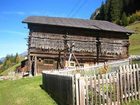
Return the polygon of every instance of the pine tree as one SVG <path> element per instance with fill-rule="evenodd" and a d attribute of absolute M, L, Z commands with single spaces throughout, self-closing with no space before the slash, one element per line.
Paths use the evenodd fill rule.
<path fill-rule="evenodd" d="M 100 20 L 104 20 L 105 18 L 105 11 L 104 4 L 103 1 L 100 9 Z"/>
<path fill-rule="evenodd" d="M 106 0 L 105 13 L 105 18 L 107 21 L 111 21 L 111 16 L 110 12 L 111 0 Z"/>
<path fill-rule="evenodd" d="M 123 26 L 127 26 L 128 24 L 129 23 L 125 12 L 124 12 L 121 19 L 122 23 Z"/>
<path fill-rule="evenodd" d="M 20 62 L 20 58 L 17 52 L 15 58 L 15 63 L 19 63 Z"/>
<path fill-rule="evenodd" d="M 10 57 L 8 55 L 5 60 L 2 68 L 5 69 L 6 69 L 11 66 L 12 62 L 10 61 Z"/>
<path fill-rule="evenodd" d="M 108 5 L 104 5 L 104 20 L 108 20 Z"/>
<path fill-rule="evenodd" d="M 110 9 L 110 17 L 112 22 L 113 20 L 113 22 L 119 19 L 120 19 L 120 10 L 121 12 L 120 8 L 121 9 L 119 4 L 119 0 L 111 0 Z"/>
<path fill-rule="evenodd" d="M 104 4 L 103 2 L 101 6 L 98 10 L 97 12 L 96 10 L 96 14 L 95 14 L 91 17 L 94 17 L 94 19 L 101 20 L 105 20 L 113 22 L 117 24 L 123 25 L 121 24 L 125 25 L 129 22 L 130 23 L 132 23 L 137 20 L 140 20 L 140 17 L 133 15 L 133 14 L 137 13 L 135 12 L 140 10 L 140 0 L 106 0 Z M 127 20 L 126 17 L 126 16 L 130 16 L 129 17 L 129 18 L 127 17 Z M 98 12 L 99 10 L 99 14 Z M 125 11 L 125 15 L 124 13 Z"/>

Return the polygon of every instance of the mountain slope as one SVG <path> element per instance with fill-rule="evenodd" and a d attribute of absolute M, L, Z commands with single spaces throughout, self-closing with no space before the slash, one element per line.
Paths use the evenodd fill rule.
<path fill-rule="evenodd" d="M 140 0 L 105 0 L 107 1 L 101 3 L 103 4 L 97 9 L 96 10 L 96 11 L 92 13 L 90 19 L 93 20 L 93 19 L 100 20 L 104 20 L 116 23 L 117 24 L 124 26 L 128 26 L 127 25 L 132 23 L 136 20 L 140 20 L 140 15 L 136 15 L 137 12 L 140 11 Z"/>
<path fill-rule="evenodd" d="M 127 28 L 134 31 L 136 32 L 130 36 L 130 49 L 129 50 L 131 55 L 140 55 L 140 22 L 136 22 L 126 27 Z"/>
<path fill-rule="evenodd" d="M 14 72 L 19 65 L 20 67 L 20 63 L 18 63 L 14 65 L 5 70 L 1 73 L 0 74 L 1 75 L 5 75 L 3 76 L 8 75 L 9 72 Z"/>

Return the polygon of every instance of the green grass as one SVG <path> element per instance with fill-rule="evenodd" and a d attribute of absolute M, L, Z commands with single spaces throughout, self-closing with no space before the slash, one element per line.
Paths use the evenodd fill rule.
<path fill-rule="evenodd" d="M 134 100 L 136 101 L 132 101 L 126 104 L 122 104 L 125 105 L 140 105 L 140 100 Z"/>
<path fill-rule="evenodd" d="M 129 50 L 131 55 L 140 55 L 140 22 L 136 22 L 138 23 L 134 23 L 126 27 L 127 28 L 134 31 L 136 32 L 130 36 L 130 49 Z"/>
<path fill-rule="evenodd" d="M 40 85 L 42 84 L 41 81 L 41 76 L 37 76 L 39 77 L 27 78 L 25 78 L 17 80 L 12 81 L 10 80 L 4 81 L 0 81 L 0 105 L 56 105 L 55 101 L 42 89 L 41 89 Z"/>
<path fill-rule="evenodd" d="M 2 72 L 1 75 L 8 75 L 8 73 L 16 70 L 16 67 L 20 66 L 20 63 L 16 64 L 15 65 L 10 67 Z"/>

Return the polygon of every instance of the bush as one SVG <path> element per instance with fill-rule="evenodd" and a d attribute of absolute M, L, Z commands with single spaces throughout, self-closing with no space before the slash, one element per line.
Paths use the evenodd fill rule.
<path fill-rule="evenodd" d="M 135 12 L 137 13 L 131 15 L 130 17 L 129 15 L 129 24 L 134 23 L 134 22 L 139 20 L 140 22 L 140 11 Z"/>

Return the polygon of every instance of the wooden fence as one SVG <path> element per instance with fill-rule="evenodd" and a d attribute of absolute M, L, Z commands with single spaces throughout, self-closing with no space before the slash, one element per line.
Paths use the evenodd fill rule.
<path fill-rule="evenodd" d="M 135 65 L 123 66 L 119 68 L 120 69 L 115 72 L 114 72 L 107 74 L 101 74 L 90 76 L 82 76 L 79 74 L 68 76 L 65 75 L 67 74 L 51 74 L 43 73 L 43 85 L 45 89 L 46 87 L 47 92 L 55 97 L 56 101 L 61 105 L 121 105 L 124 103 L 130 102 L 132 100 L 136 100 L 140 99 L 140 69 L 137 64 Z"/>
<path fill-rule="evenodd" d="M 49 74 L 45 73 L 42 73 L 42 77 L 43 87 L 55 100 L 59 105 L 74 105 L 75 100 L 74 97 L 75 99 L 74 90 L 74 77 L 71 75 L 62 75 L 50 73 Z"/>
<path fill-rule="evenodd" d="M 132 100 L 136 100 L 140 99 L 140 68 L 138 68 L 138 65 L 132 65 L 134 66 L 129 65 L 131 66 L 124 66 L 119 68 L 121 69 L 117 71 L 117 72 L 109 74 L 96 75 L 88 77 L 76 77 L 76 98 L 76 105 L 122 105 L 122 103 L 126 103 L 131 101 Z"/>

